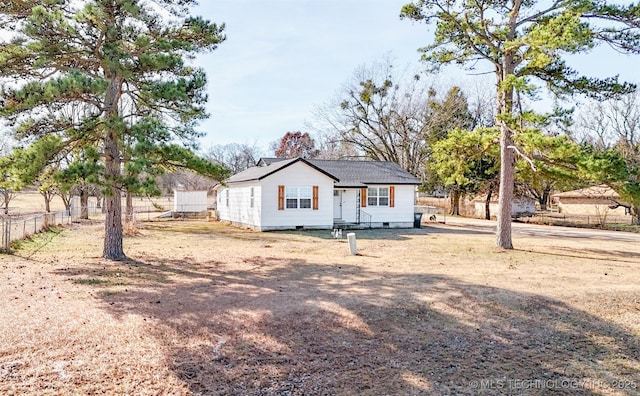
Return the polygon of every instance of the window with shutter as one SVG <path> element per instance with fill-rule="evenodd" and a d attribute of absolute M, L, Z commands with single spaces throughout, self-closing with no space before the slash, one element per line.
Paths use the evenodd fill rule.
<path fill-rule="evenodd" d="M 367 197 L 366 201 L 368 206 L 390 206 L 390 188 L 386 187 L 369 187 L 367 190 Z"/>

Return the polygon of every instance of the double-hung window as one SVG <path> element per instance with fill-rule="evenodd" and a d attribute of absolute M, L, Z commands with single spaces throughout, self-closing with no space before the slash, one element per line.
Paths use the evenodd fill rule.
<path fill-rule="evenodd" d="M 367 191 L 367 202 L 368 206 L 389 206 L 389 187 L 369 187 Z"/>
<path fill-rule="evenodd" d="M 312 205 L 312 186 L 297 187 L 293 187 L 287 186 L 285 194 L 286 206 L 287 209 L 311 209 Z"/>

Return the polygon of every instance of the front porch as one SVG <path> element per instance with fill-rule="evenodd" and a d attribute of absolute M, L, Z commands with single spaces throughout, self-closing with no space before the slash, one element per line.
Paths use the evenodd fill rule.
<path fill-rule="evenodd" d="M 336 229 L 350 230 L 363 229 L 369 229 L 373 227 L 371 221 L 365 222 L 347 222 L 341 219 L 335 219 L 334 217 L 333 224 L 333 228 Z"/>
<path fill-rule="evenodd" d="M 333 220 L 334 228 L 343 229 L 361 229 L 372 228 L 372 216 L 368 213 L 362 210 L 361 205 L 361 187 L 355 188 L 343 188 L 335 188 L 333 192 L 334 201 Z"/>

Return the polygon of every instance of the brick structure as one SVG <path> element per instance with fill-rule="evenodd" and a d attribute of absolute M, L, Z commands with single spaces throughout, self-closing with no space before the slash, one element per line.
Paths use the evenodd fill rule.
<path fill-rule="evenodd" d="M 552 200 L 557 206 L 559 212 L 565 214 L 599 216 L 605 215 L 612 216 L 623 216 L 628 215 L 626 208 L 621 206 L 617 206 L 620 201 L 620 195 L 606 185 L 599 185 L 577 190 L 564 192 L 552 195 Z"/>

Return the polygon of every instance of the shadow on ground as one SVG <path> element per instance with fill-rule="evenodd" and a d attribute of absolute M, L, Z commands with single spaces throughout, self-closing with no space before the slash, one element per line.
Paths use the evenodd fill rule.
<path fill-rule="evenodd" d="M 104 306 L 116 319 L 133 313 L 149 319 L 151 335 L 165 343 L 171 369 L 197 394 L 285 395 L 480 394 L 563 394 L 568 395 L 639 394 L 640 342 L 637 336 L 621 327 L 557 301 L 532 294 L 523 294 L 503 289 L 463 283 L 447 277 L 418 274 L 401 275 L 366 271 L 359 267 L 339 264 L 329 265 L 268 257 L 251 257 L 252 269 L 244 271 L 226 270 L 224 263 L 213 261 L 204 263 L 148 257 L 144 262 L 130 262 L 132 278 L 144 275 L 149 282 L 145 285 L 103 294 Z M 85 276 L 92 270 L 78 269 L 74 275 Z"/>

